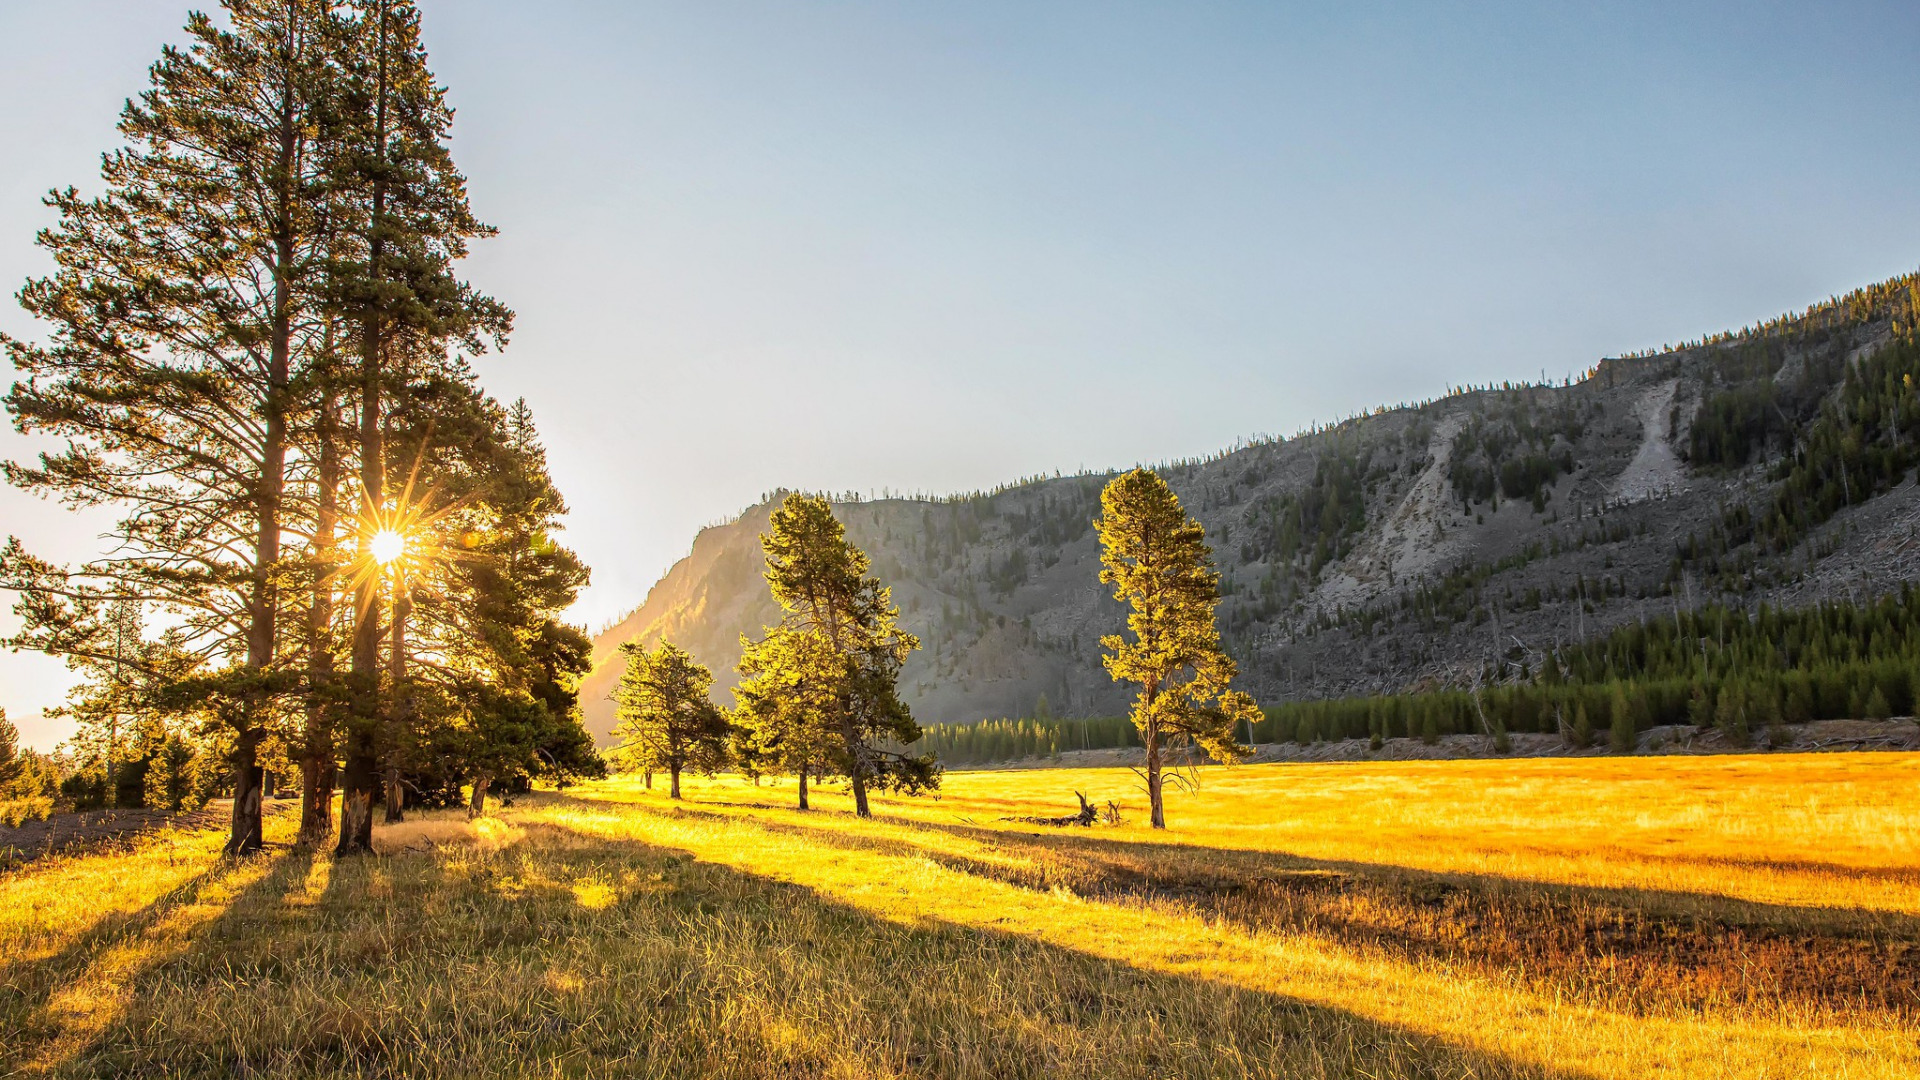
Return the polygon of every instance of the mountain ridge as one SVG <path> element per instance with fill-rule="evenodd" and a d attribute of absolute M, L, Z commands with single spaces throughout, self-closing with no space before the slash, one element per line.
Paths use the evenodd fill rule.
<path fill-rule="evenodd" d="M 1261 440 L 1158 467 L 1206 529 L 1222 574 L 1221 630 L 1248 689 L 1267 702 L 1450 684 L 1501 670 L 1515 650 L 1531 655 L 1632 620 L 1733 595 L 1747 602 L 1803 603 L 1834 595 L 1879 595 L 1913 571 L 1912 531 L 1920 512 L 1914 484 L 1904 479 L 1855 497 L 1848 464 L 1838 470 L 1846 504 L 1823 520 L 1790 528 L 1776 503 L 1847 405 L 1844 389 L 1890 352 L 1905 364 L 1920 299 L 1920 280 L 1910 274 L 1750 328 L 1659 351 L 1605 359 L 1574 381 L 1465 388 L 1419 404 L 1380 408 L 1285 439 Z M 903 670 L 903 694 L 924 723 L 1030 713 L 1043 702 L 1060 715 L 1114 714 L 1127 702 L 1099 664 L 1098 637 L 1122 626 L 1122 612 L 1097 583 L 1098 550 L 1090 525 L 1108 472 L 1038 478 L 963 496 L 836 500 L 836 511 L 927 646 Z M 755 635 L 778 615 L 758 570 L 769 499 L 705 530 L 634 611 L 595 638 L 595 665 L 581 693 L 590 729 L 606 737 L 621 641 L 673 639 L 715 670 L 718 690 L 729 686 L 741 634 Z M 1798 528 L 1784 547 L 1768 537 Z M 1741 540 L 1741 513 L 1757 525 Z M 1903 419 L 1888 424 L 1899 449 Z"/>

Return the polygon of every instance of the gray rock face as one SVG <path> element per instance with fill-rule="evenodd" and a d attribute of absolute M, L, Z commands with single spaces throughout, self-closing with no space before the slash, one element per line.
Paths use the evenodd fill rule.
<path fill-rule="evenodd" d="M 1605 363 L 1574 385 L 1491 388 L 1366 415 L 1286 441 L 1260 443 L 1158 469 L 1206 527 L 1224 583 L 1219 621 L 1245 687 L 1265 703 L 1454 683 L 1538 660 L 1549 648 L 1702 602 L 1805 604 L 1825 597 L 1879 595 L 1913 574 L 1920 501 L 1910 480 L 1819 525 L 1794 550 L 1743 563 L 1698 554 L 1734 504 L 1764 507 L 1774 495 L 1767 464 L 1791 452 L 1823 399 L 1889 336 L 1887 322 L 1863 321 L 1812 345 L 1784 345 L 1757 365 L 1736 341 Z M 934 502 L 900 499 L 839 503 L 837 511 L 925 645 L 904 671 L 904 694 L 923 724 L 1031 714 L 1043 696 L 1054 715 L 1111 715 L 1125 710 L 1128 696 L 1103 671 L 1099 637 L 1120 631 L 1124 614 L 1099 584 L 1095 514 L 1106 474 L 1034 480 L 989 493 Z M 761 576 L 759 542 L 770 508 L 761 504 L 731 523 L 706 529 L 634 613 L 596 639 L 596 668 L 582 692 L 590 729 L 608 732 L 619 642 L 671 638 L 714 669 L 720 690 L 730 686 L 742 635 L 755 635 L 777 615 Z M 1758 447 L 1744 465 L 1690 463 L 1689 431 L 1705 400 L 1732 387 L 1768 380 L 1800 386 L 1788 429 Z"/>

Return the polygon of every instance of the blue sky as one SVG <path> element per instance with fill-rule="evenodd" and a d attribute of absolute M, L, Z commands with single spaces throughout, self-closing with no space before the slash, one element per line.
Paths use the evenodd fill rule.
<path fill-rule="evenodd" d="M 427 44 L 459 110 L 455 144 L 480 214 L 503 230 L 469 260 L 468 275 L 520 313 L 512 348 L 478 365 L 496 395 L 530 399 L 573 510 L 569 537 L 596 570 L 578 619 L 596 627 L 634 605 L 701 527 L 774 487 L 959 491 L 1029 474 L 1185 456 L 1467 383 L 1562 375 L 1606 356 L 1747 323 L 1920 265 L 1919 10 L 1909 4 L 1697 4 L 775 3 L 427 0 Z M 45 266 L 30 237 L 50 219 L 37 198 L 52 185 L 92 186 L 118 110 L 186 11 L 165 0 L 0 5 L 0 280 L 10 290 Z M 0 655 L 0 702 L 36 743 L 61 734 L 36 713 L 60 700 L 64 673 L 49 659 Z M 0 490 L 0 528 L 57 557 L 84 554 L 98 525 Z M 31 336 L 37 330 L 9 303 L 0 330 Z M 33 446 L 7 431 L 0 453 L 20 457 Z"/>

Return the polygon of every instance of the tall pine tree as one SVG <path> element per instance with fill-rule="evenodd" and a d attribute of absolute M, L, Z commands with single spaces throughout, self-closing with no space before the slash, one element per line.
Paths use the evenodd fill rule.
<path fill-rule="evenodd" d="M 512 313 L 459 280 L 451 268 L 470 240 L 492 234 L 473 214 L 447 145 L 453 114 L 427 63 L 416 6 L 403 0 L 353 0 L 338 21 L 338 61 L 344 84 L 328 133 L 330 196 L 349 238 L 332 267 L 330 299 L 352 328 L 359 363 L 353 379 L 357 403 L 358 505 L 354 526 L 358 551 L 351 569 L 354 588 L 340 829 L 336 850 L 342 853 L 370 851 L 372 808 L 382 776 L 382 749 L 401 745 L 392 727 L 405 722 L 409 706 L 380 689 L 396 675 L 393 649 L 383 666 L 382 645 L 394 641 L 373 540 L 410 514 L 389 489 L 387 436 L 394 388 L 420 367 L 443 363 L 450 343 L 477 352 L 489 337 L 498 346 L 510 326 Z M 405 615 L 409 599 L 395 596 L 394 610 Z"/>
<path fill-rule="evenodd" d="M 1233 739 L 1237 725 L 1262 718 L 1251 696 L 1229 689 L 1238 667 L 1222 648 L 1214 616 L 1219 597 L 1219 579 L 1201 525 L 1186 514 L 1173 490 L 1153 471 L 1138 468 L 1111 481 L 1101 493 L 1102 513 L 1095 523 L 1102 546 L 1101 582 L 1113 586 L 1115 597 L 1131 607 L 1127 622 L 1131 636 L 1103 636 L 1104 665 L 1116 681 L 1137 683 L 1140 688 L 1130 714 L 1145 747 L 1145 773 L 1153 828 L 1164 828 L 1164 769 L 1170 752 L 1196 743 L 1218 761 L 1235 762 L 1249 752 Z"/>
<path fill-rule="evenodd" d="M 335 73 L 328 61 L 329 5 L 315 0 L 228 0 L 226 29 L 200 13 L 190 17 L 186 48 L 168 48 L 151 70 L 151 87 L 125 107 L 119 127 L 128 144 L 104 159 L 105 194 L 89 200 L 70 187 L 49 199 L 61 220 L 40 236 L 59 269 L 21 290 L 22 306 L 52 327 L 49 346 L 5 342 L 24 378 L 7 397 L 19 431 L 60 437 L 67 446 L 31 467 L 7 466 L 10 481 L 77 506 L 123 507 L 114 557 L 50 575 L 36 575 L 19 559 L 0 564 L 0 584 L 24 592 L 29 619 L 15 646 L 85 649 L 86 627 L 115 598 L 154 601 L 179 622 L 185 646 L 204 670 L 197 684 L 230 724 L 235 797 L 229 852 L 248 852 L 261 846 L 259 748 L 281 688 L 278 625 L 282 534 L 288 523 L 287 475 L 295 386 L 327 329 L 319 299 L 334 235 L 325 207 L 323 157 L 315 147 Z"/>
<path fill-rule="evenodd" d="M 869 558 L 849 541 L 825 498 L 793 494 L 774 511 L 762 542 L 767 558 L 766 577 L 784 618 L 761 642 L 746 644 L 741 662 L 740 716 L 754 733 L 749 760 L 766 760 L 771 755 L 802 776 L 802 806 L 807 769 L 848 777 L 859 817 L 871 816 L 867 794 L 871 788 L 915 792 L 938 785 L 938 767 L 932 757 L 900 750 L 920 739 L 920 729 L 896 689 L 900 669 L 919 641 L 899 627 L 889 590 L 869 573 Z"/>

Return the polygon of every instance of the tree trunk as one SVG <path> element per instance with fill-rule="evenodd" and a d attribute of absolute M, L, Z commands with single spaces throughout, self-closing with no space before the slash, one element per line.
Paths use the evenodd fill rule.
<path fill-rule="evenodd" d="M 403 697 L 408 661 L 406 633 L 412 603 L 402 571 L 396 570 L 393 585 L 393 598 L 388 658 L 388 686 L 390 701 L 387 719 L 394 730 L 401 730 L 410 718 L 411 697 Z M 398 765 L 390 761 L 385 773 L 385 824 L 403 822 L 405 797 L 401 771 Z"/>
<path fill-rule="evenodd" d="M 872 816 L 869 808 L 865 778 L 862 770 L 856 764 L 851 779 L 857 817 L 868 818 Z"/>
<path fill-rule="evenodd" d="M 342 791 L 340 815 L 340 837 L 336 847 L 336 855 L 371 852 L 372 801 L 377 780 L 369 767 L 364 773 L 356 773 L 357 762 L 350 760 L 346 769 Z"/>
<path fill-rule="evenodd" d="M 1158 733 L 1154 725 L 1150 725 L 1145 733 L 1146 751 L 1146 771 L 1151 813 L 1151 828 L 1165 829 L 1163 794 L 1163 780 Z"/>
<path fill-rule="evenodd" d="M 380 574 L 362 572 L 357 590 L 351 661 L 353 700 L 337 854 L 371 852 L 371 807 L 378 779 L 377 736 L 379 722 Z M 382 423 L 382 356 L 385 327 L 378 300 L 369 300 L 361 313 L 360 464 L 363 505 L 358 528 L 361 558 L 367 558 L 372 534 L 377 530 L 376 517 L 384 508 L 384 443 Z M 387 21 L 384 6 L 379 15 L 378 75 L 375 90 L 376 169 L 372 185 L 371 228 L 368 238 L 367 275 L 377 283 L 384 275 L 387 120 Z"/>
<path fill-rule="evenodd" d="M 304 739 L 301 763 L 303 790 L 299 844 L 317 846 L 332 834 L 331 804 L 336 775 L 332 734 L 332 711 L 324 693 L 334 678 L 334 658 L 329 637 L 334 617 L 333 550 L 338 518 L 338 494 L 341 470 L 336 395 L 330 384 L 324 393 L 316 425 L 315 439 L 318 444 L 317 500 L 306 637 L 308 679 Z"/>
<path fill-rule="evenodd" d="M 262 830 L 263 770 L 257 763 L 257 727 L 243 734 L 235 751 L 233 762 L 234 793 L 229 838 L 222 851 L 228 855 L 245 855 L 261 850 L 264 846 Z"/>
<path fill-rule="evenodd" d="M 265 391 L 261 406 L 263 426 L 259 475 L 253 498 L 255 532 L 252 573 L 248 600 L 247 669 L 263 673 L 273 666 L 277 636 L 276 619 L 279 603 L 274 580 L 281 549 L 281 506 L 284 493 L 287 450 L 287 413 L 291 367 L 294 254 L 292 208 L 295 154 L 299 138 L 291 76 L 281 87 L 277 175 L 270 178 L 276 200 L 272 260 L 272 308 Z M 250 701 L 243 712 L 234 762 L 235 789 L 231 830 L 225 849 L 228 854 L 245 854 L 262 848 L 262 776 L 257 761 L 261 714 Z"/>
<path fill-rule="evenodd" d="M 336 769 L 332 761 L 310 754 L 301 760 L 302 780 L 301 819 L 297 843 L 316 847 L 332 833 L 331 808 Z"/>
<path fill-rule="evenodd" d="M 643 770 L 643 783 L 646 790 L 652 790 L 653 784 L 653 770 L 649 767 Z"/>
<path fill-rule="evenodd" d="M 388 824 L 398 823 L 404 821 L 404 785 L 398 767 L 390 767 L 385 771 L 384 784 L 384 802 L 385 814 L 383 823 Z"/>
<path fill-rule="evenodd" d="M 805 811 L 810 809 L 808 794 L 808 766 L 803 765 L 799 773 L 798 798 L 798 809 Z"/>
<path fill-rule="evenodd" d="M 491 773 L 481 772 L 475 776 L 467 814 L 469 820 L 476 819 L 484 815 L 486 791 L 491 779 Z"/>
<path fill-rule="evenodd" d="M 855 802 L 856 816 L 862 818 L 870 818 L 871 814 L 868 805 L 865 772 L 865 758 L 862 752 L 863 746 L 851 717 L 850 703 L 843 698 L 839 703 L 843 719 L 841 730 L 850 765 L 849 774 Z"/>
<path fill-rule="evenodd" d="M 681 799 L 681 787 L 680 783 L 681 769 L 677 763 L 671 766 L 671 781 L 670 798 L 677 800 Z"/>

